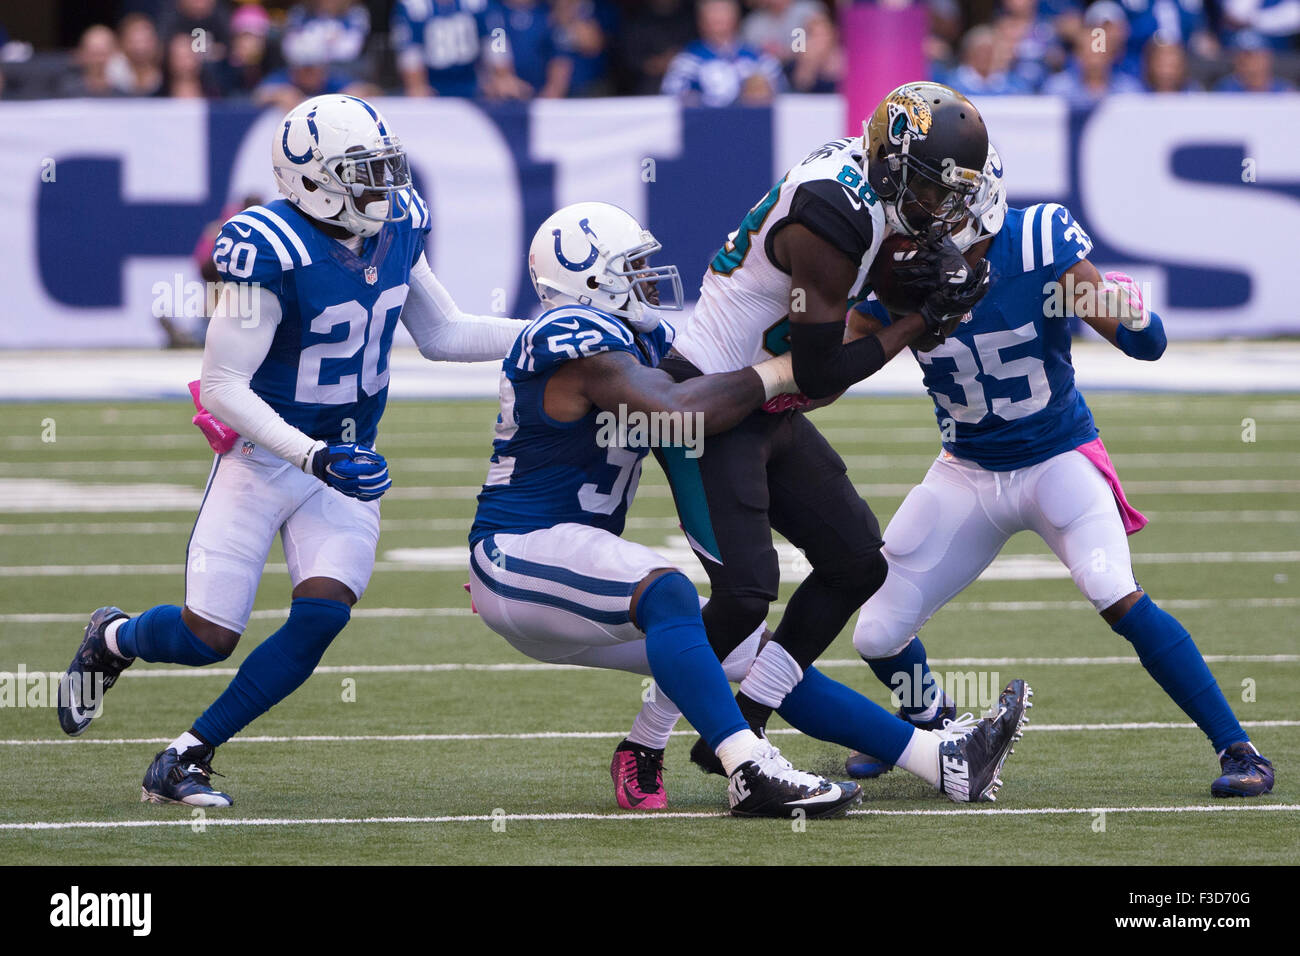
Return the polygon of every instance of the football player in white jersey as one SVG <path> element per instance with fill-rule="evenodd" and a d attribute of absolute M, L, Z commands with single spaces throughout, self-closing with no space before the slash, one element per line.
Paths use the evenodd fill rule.
<path fill-rule="evenodd" d="M 501 368 L 499 412 L 491 462 L 470 533 L 471 592 L 482 620 L 522 652 L 541 661 L 620 669 L 654 676 L 662 690 L 615 752 L 611 770 L 620 807 L 643 810 L 667 805 L 661 779 L 663 751 L 680 705 L 728 781 L 732 814 L 748 816 L 830 815 L 860 798 L 859 788 L 797 771 L 749 725 L 729 690 L 727 671 L 737 678 L 748 672 L 760 635 L 731 651 L 721 665 L 707 637 L 695 588 L 683 573 L 648 548 L 620 537 L 648 446 L 644 429 L 607 430 L 608 417 L 699 415 L 706 436 L 727 428 L 794 385 L 789 355 L 678 383 L 656 367 L 674 339 L 674 328 L 659 318 L 656 282 L 680 287 L 675 266 L 649 267 L 645 259 L 660 248 L 652 236 L 622 209 L 602 203 L 580 203 L 562 209 L 541 225 L 529 249 L 530 275 L 548 311 L 527 326 Z M 984 719 L 957 722 L 935 732 L 916 728 L 812 669 L 781 712 L 793 725 L 817 736 L 828 724 L 837 728 L 832 740 L 866 740 L 899 754 L 900 764 L 960 802 L 991 799 L 1000 783 L 998 773 L 1024 718 L 1031 693 L 1022 680 L 1009 683 L 995 712 Z"/>
<path fill-rule="evenodd" d="M 962 220 L 982 178 L 988 139 L 980 113 L 964 96 L 936 83 L 911 83 L 894 90 L 880 103 L 860 137 L 834 141 L 817 149 L 783 178 L 749 213 L 715 256 L 704 278 L 697 306 L 661 367 L 678 379 L 742 368 L 765 356 L 791 353 L 797 387 L 810 400 L 828 399 L 873 373 L 915 340 L 939 341 L 981 297 L 988 281 L 986 264 L 968 265 L 950 239 L 937 237 Z M 771 532 L 775 528 L 806 555 L 813 569 L 792 596 L 781 622 L 742 683 L 738 700 L 751 725 L 760 730 L 861 604 L 886 580 L 878 522 L 847 476 L 844 463 L 799 408 L 758 411 L 727 432 L 711 438 L 700 459 L 660 453 L 684 528 L 713 585 L 704 617 L 716 652 L 724 657 L 760 625 L 777 593 L 780 574 Z M 936 288 L 917 312 L 865 338 L 844 342 L 845 310 L 867 294 L 867 272 L 884 238 L 891 230 L 926 238 L 926 266 Z"/>
<path fill-rule="evenodd" d="M 412 184 L 403 147 L 371 104 L 352 96 L 328 95 L 302 102 L 275 129 L 271 145 L 273 171 L 284 199 L 249 208 L 226 222 L 214 246 L 214 263 L 226 282 L 206 340 L 200 390 L 208 425 L 223 435 L 187 551 L 184 606 L 160 605 L 131 617 L 115 606 L 94 611 L 66 676 L 57 716 L 68 735 L 84 733 L 95 715 L 80 694 L 87 681 L 101 681 L 105 691 L 135 659 L 201 666 L 227 659 L 245 630 L 273 537 L 282 536 L 292 587 L 289 619 L 245 659 L 229 686 L 190 727 L 159 753 L 145 774 L 142 800 L 228 807 L 232 798 L 210 787 L 213 749 L 302 685 L 365 592 L 373 567 L 380 523 L 378 500 L 391 485 L 385 460 L 373 447 L 387 395 L 391 340 L 400 316 L 424 356 L 436 361 L 483 361 L 504 357 L 522 326 L 509 318 L 463 315 L 431 271 L 424 254 L 430 214 Z"/>
<path fill-rule="evenodd" d="M 1273 789 L 1274 768 L 1252 745 L 1185 627 L 1151 600 L 1135 581 L 1126 534 L 1137 533 L 1147 522 L 1127 501 L 1087 405 L 1075 387 L 1067 317 L 1074 314 L 1129 357 L 1152 362 L 1163 354 L 1166 341 L 1160 317 L 1145 305 L 1137 283 L 1118 272 L 1101 275 L 1087 257 L 1093 243 L 1066 208 L 1054 203 L 1008 209 L 1000 159 L 991 146 L 985 169 L 985 190 L 954 239 L 970 261 L 988 260 L 994 276 L 986 296 L 943 344 L 917 354 L 943 436 L 943 450 L 921 484 L 910 492 L 885 529 L 885 552 L 891 570 L 885 583 L 861 609 L 854 644 L 876 675 L 902 697 L 901 716 L 921 726 L 952 709 L 930 674 L 918 632 L 932 614 L 977 578 L 1015 532 L 1032 531 L 1041 537 L 1066 565 L 1077 586 L 1109 626 L 1133 645 L 1144 668 L 1209 738 L 1219 757 L 1221 773 L 1210 787 L 1214 797 L 1255 796 Z M 860 305 L 850 318 L 850 336 L 867 335 L 893 320 L 885 304 L 874 300 Z M 889 762 L 858 753 L 848 759 L 850 774 L 872 777 L 889 769 Z"/>

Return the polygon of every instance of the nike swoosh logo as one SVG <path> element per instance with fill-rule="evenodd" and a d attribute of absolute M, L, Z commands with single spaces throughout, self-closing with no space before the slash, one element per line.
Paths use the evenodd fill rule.
<path fill-rule="evenodd" d="M 625 797 L 632 806 L 634 807 L 638 806 L 645 801 L 646 797 L 638 797 L 630 790 L 626 781 L 623 786 L 623 792 Z"/>
<path fill-rule="evenodd" d="M 842 186 L 841 187 L 849 201 L 855 210 L 862 210 L 862 205 L 847 188 Z"/>
<path fill-rule="evenodd" d="M 572 324 L 568 324 L 558 321 L 552 323 L 555 327 L 572 330 L 576 330 L 581 326 L 577 320 L 573 320 Z"/>
<path fill-rule="evenodd" d="M 239 225 L 231 223 L 236 232 L 244 238 L 248 238 L 251 234 L 251 229 L 246 230 L 242 228 Z"/>

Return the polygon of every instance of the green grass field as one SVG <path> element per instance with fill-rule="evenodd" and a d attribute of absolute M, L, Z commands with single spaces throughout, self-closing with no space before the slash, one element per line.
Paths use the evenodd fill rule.
<path fill-rule="evenodd" d="M 933 620 L 923 636 L 937 672 L 976 670 L 1029 679 L 1036 691 L 1033 724 L 1005 768 L 998 804 L 960 808 L 898 770 L 866 786 L 862 808 L 846 819 L 793 825 L 726 818 L 724 786 L 688 765 L 689 734 L 676 736 L 667 756 L 668 815 L 618 812 L 607 771 L 611 752 L 639 707 L 642 681 L 632 674 L 534 667 L 469 613 L 465 565 L 448 566 L 447 554 L 409 549 L 463 549 L 496 409 L 488 402 L 395 403 L 387 410 L 381 441 L 397 485 L 384 502 L 379 567 L 351 622 L 307 685 L 220 750 L 214 763 L 236 807 L 196 820 L 188 808 L 139 804 L 139 779 L 159 746 L 183 731 L 223 688 L 243 655 L 280 624 L 290 588 L 277 544 L 244 642 L 221 671 L 137 663 L 107 697 L 103 715 L 81 739 L 64 739 L 51 707 L 0 707 L 0 859 L 7 863 L 801 863 L 1268 864 L 1300 862 L 1300 727 L 1295 702 L 1300 699 L 1300 395 L 1198 396 L 1103 394 L 1090 402 L 1133 502 L 1153 520 L 1132 542 L 1140 583 L 1189 627 L 1238 714 L 1279 773 L 1275 792 L 1254 802 L 1214 802 L 1208 792 L 1218 766 L 1205 739 L 1136 663 L 1131 647 L 1105 626 L 1064 576 L 1054 576 L 1042 541 L 1022 533 L 1007 547 L 1030 576 L 978 582 Z M 110 603 L 136 613 L 156 603 L 181 603 L 184 547 L 211 460 L 184 404 L 6 405 L 0 432 L 0 672 L 64 670 L 91 609 Z M 938 440 L 927 398 L 845 400 L 815 414 L 884 524 L 933 458 Z M 649 461 L 627 534 L 657 548 L 679 533 L 663 478 Z M 847 630 L 826 655 L 826 672 L 886 704 L 888 696 L 854 654 Z M 774 738 L 797 765 L 835 775 L 845 755 L 839 747 L 791 734 Z M 1243 419 L 1254 420 L 1254 441 L 1243 441 Z M 798 578 L 787 566 L 783 597 Z"/>

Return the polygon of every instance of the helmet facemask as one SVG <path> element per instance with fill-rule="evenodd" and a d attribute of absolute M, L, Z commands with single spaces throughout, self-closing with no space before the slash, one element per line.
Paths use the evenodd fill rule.
<path fill-rule="evenodd" d="M 950 160 L 938 169 L 909 154 L 910 139 L 905 134 L 901 150 L 883 156 L 877 163 L 866 163 L 871 186 L 882 202 L 889 225 L 897 231 L 910 236 L 944 235 L 959 227 L 966 221 L 982 180 L 981 171 L 958 166 Z"/>
<path fill-rule="evenodd" d="M 615 296 L 626 291 L 627 297 L 625 308 L 609 310 L 627 319 L 639 331 L 647 331 L 657 325 L 657 319 L 647 323 L 644 329 L 637 324 L 643 319 L 645 305 L 660 310 L 679 311 L 683 308 L 684 298 L 680 273 L 675 265 L 650 266 L 647 261 L 650 256 L 662 250 L 662 245 L 647 233 L 647 241 L 606 259 L 605 278 L 592 278 L 600 289 Z M 661 279 L 666 282 L 671 296 L 666 298 L 660 284 Z"/>
<path fill-rule="evenodd" d="M 332 181 L 327 185 L 319 183 L 321 189 L 339 195 L 344 205 L 336 218 L 342 226 L 355 234 L 367 237 L 376 234 L 385 223 L 402 221 L 409 216 L 409 204 L 395 202 L 394 197 L 410 188 L 412 181 L 407 157 L 396 138 L 387 137 L 384 145 L 372 148 L 352 146 L 343 155 L 327 158 L 322 165 Z"/>
<path fill-rule="evenodd" d="M 953 241 L 963 252 L 978 242 L 999 233 L 1005 219 L 1007 208 L 1007 197 L 1003 177 L 1003 167 L 1000 156 L 991 142 L 988 148 L 988 157 L 981 175 L 981 182 L 970 205 L 968 217 L 962 227 L 953 234 Z"/>

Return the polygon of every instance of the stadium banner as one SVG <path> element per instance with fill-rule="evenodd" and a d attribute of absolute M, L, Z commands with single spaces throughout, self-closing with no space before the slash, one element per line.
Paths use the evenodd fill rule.
<path fill-rule="evenodd" d="M 698 109 L 657 97 L 484 106 L 470 101 L 391 99 L 378 102 L 408 149 L 416 181 L 432 209 L 431 264 L 464 309 L 526 316 L 536 311 L 526 267 L 526 245 L 537 224 L 559 205 L 595 198 L 621 204 L 651 227 L 687 279 L 688 296 L 719 245 L 775 180 L 816 146 L 853 126 L 840 97 L 789 97 L 768 108 Z M 1004 160 L 1012 205 L 1051 201 L 1067 205 L 1096 242 L 1091 258 L 1103 271 L 1117 267 L 1148 283 L 1171 337 L 1212 338 L 1300 333 L 1292 254 L 1300 224 L 1300 95 L 1184 95 L 1173 97 L 1114 96 L 1090 111 L 1075 112 L 1045 97 L 985 99 L 980 104 Z M 162 299 L 183 308 L 180 292 L 199 278 L 193 252 L 204 228 L 246 195 L 277 198 L 268 163 L 271 137 L 280 117 L 245 105 L 159 100 L 0 102 L 0 208 L 7 234 L 0 266 L 0 348 L 153 346 L 164 340 L 156 318 Z"/>

